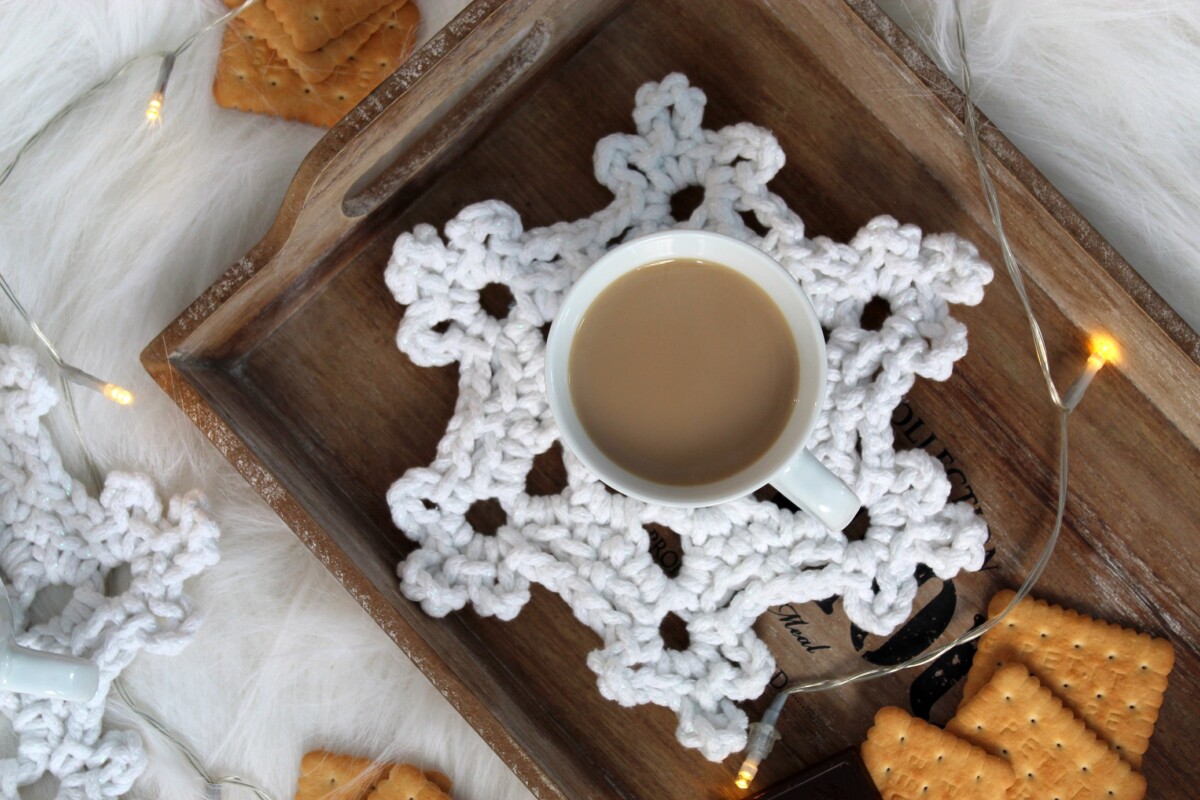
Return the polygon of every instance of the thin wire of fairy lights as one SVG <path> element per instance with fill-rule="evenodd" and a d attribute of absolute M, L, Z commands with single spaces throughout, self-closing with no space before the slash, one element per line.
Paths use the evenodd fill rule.
<path fill-rule="evenodd" d="M 146 60 L 160 59 L 159 73 L 145 112 L 146 120 L 153 125 L 161 122 L 167 85 L 178 58 L 206 33 L 226 23 L 260 0 L 246 0 L 238 6 L 217 17 L 190 35 L 173 50 L 141 54 L 126 61 L 111 74 L 94 84 L 57 112 L 22 145 L 0 174 L 0 187 L 6 182 L 24 156 L 48 132 L 93 96 L 128 72 L 132 67 Z M 20 301 L 4 276 L 0 273 L 0 289 L 48 353 L 58 370 L 63 397 L 93 482 L 99 486 L 99 472 L 85 440 L 71 389 L 72 384 L 97 391 L 119 405 L 129 405 L 133 400 L 132 393 L 116 384 L 104 381 L 66 361 L 54 343 Z M 236 775 L 216 776 L 209 772 L 188 745 L 166 725 L 136 704 L 119 676 L 111 684 L 128 709 L 174 745 L 204 782 L 206 799 L 219 800 L 223 786 L 238 786 L 253 792 L 259 800 L 272 800 L 271 795 L 264 789 Z"/>
<path fill-rule="evenodd" d="M 150 59 L 160 59 L 160 68 L 155 87 L 146 109 L 146 118 L 153 125 L 161 120 L 167 85 L 177 59 L 207 32 L 225 23 L 259 0 L 245 0 L 240 5 L 217 17 L 190 35 L 173 50 L 140 54 L 126 61 L 110 74 L 90 87 L 64 106 L 23 143 L 12 159 L 0 173 L 0 188 L 7 181 L 22 159 L 47 133 L 93 96 L 123 76 L 136 65 Z M 100 474 L 84 436 L 71 386 L 75 385 L 95 391 L 119 405 L 130 405 L 134 399 L 133 393 L 118 384 L 103 380 L 68 362 L 54 343 L 21 302 L 4 275 L 0 272 L 0 289 L 47 352 L 57 369 L 63 397 L 75 435 L 79 442 L 87 469 L 94 484 L 99 485 Z"/>
<path fill-rule="evenodd" d="M 1055 520 L 1045 544 L 1028 575 L 1007 606 L 998 614 L 942 646 L 894 665 L 869 669 L 839 677 L 790 683 L 777 694 L 760 720 L 750 726 L 745 759 L 734 782 L 742 790 L 748 787 L 779 736 L 775 725 L 788 698 L 795 694 L 823 692 L 852 684 L 884 677 L 906 670 L 930 664 L 955 648 L 978 639 L 1002 621 L 1030 592 L 1044 571 L 1057 545 L 1063 524 L 1067 495 L 1069 464 L 1068 416 L 1081 400 L 1092 379 L 1106 362 L 1117 358 L 1116 344 L 1103 336 L 1093 342 L 1093 352 L 1084 371 L 1065 394 L 1060 394 L 1051 375 L 1044 336 L 1030 304 L 1021 269 L 1005 233 L 1000 202 L 983 153 L 967 52 L 966 39 L 959 0 L 954 0 L 957 46 L 960 59 L 966 138 L 978 172 L 985 200 L 1000 248 L 1003 262 L 1016 290 L 1028 321 L 1035 352 L 1059 426 L 1059 452 Z"/>

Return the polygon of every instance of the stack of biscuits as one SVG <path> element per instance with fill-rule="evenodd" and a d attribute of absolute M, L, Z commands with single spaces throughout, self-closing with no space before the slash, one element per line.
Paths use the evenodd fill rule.
<path fill-rule="evenodd" d="M 440 773 L 422 771 L 413 765 L 379 763 L 364 758 L 318 750 L 303 755 L 295 800 L 450 800 L 450 780 Z"/>
<path fill-rule="evenodd" d="M 942 730 L 891 706 L 880 710 L 862 748 L 862 756 L 884 800 L 935 800 L 939 798 L 995 798 L 999 800 L 1141 800 L 1147 785 L 1139 771 L 1161 706 L 1175 653 L 1168 642 L 1027 597 L 1000 623 L 981 638 L 956 715 Z M 989 616 L 1001 614 L 1015 595 L 1010 590 L 999 593 L 989 605 Z"/>
<path fill-rule="evenodd" d="M 325 127 L 332 126 L 405 61 L 414 47 L 420 15 L 413 0 L 258 0 L 230 21 L 225 33 L 213 91 L 217 103 L 223 107 L 271 115 Z M 224 0 L 229 8 L 240 6 L 243 0 Z"/>

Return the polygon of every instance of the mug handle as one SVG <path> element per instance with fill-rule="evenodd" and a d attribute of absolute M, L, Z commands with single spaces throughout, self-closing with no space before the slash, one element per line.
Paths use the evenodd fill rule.
<path fill-rule="evenodd" d="M 6 648 L 6 664 L 0 676 L 0 690 L 61 699 L 72 702 L 81 702 L 91 699 L 97 691 L 99 679 L 99 671 L 96 664 L 88 660 L 60 654 L 30 649 L 9 641 Z"/>
<path fill-rule="evenodd" d="M 841 531 L 853 520 L 861 506 L 861 502 L 852 489 L 819 462 L 809 450 L 804 449 L 779 472 L 772 476 L 769 482 L 797 506 L 815 517 L 832 530 Z"/>

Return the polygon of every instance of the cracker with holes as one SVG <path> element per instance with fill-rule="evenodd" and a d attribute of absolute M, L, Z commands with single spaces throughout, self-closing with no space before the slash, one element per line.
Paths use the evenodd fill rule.
<path fill-rule="evenodd" d="M 414 45 L 419 16 L 415 5 L 410 2 L 400 7 L 345 64 L 336 67 L 325 81 L 315 84 L 306 81 L 261 39 L 255 36 L 238 17 L 232 20 L 225 33 L 213 91 L 217 103 L 224 107 L 265 114 L 327 127 L 336 123 L 408 57 Z"/>
<path fill-rule="evenodd" d="M 1139 769 L 1162 704 L 1168 676 L 1175 658 L 1171 643 L 1041 601 L 1025 598 L 1005 620 L 982 637 L 965 685 L 963 705 L 968 702 L 1002 665 L 1016 662 L 1024 666 L 1076 715 L 1135 767 Z M 989 617 L 998 616 L 1016 594 L 1009 589 L 998 593 L 989 604 Z"/>
<path fill-rule="evenodd" d="M 326 80 L 338 66 L 344 64 L 359 51 L 372 35 L 386 23 L 405 19 L 398 14 L 408 0 L 390 0 L 385 6 L 316 50 L 305 52 L 298 49 L 273 13 L 263 3 L 257 3 L 244 10 L 238 17 L 245 25 L 248 36 L 264 39 L 270 48 L 307 82 L 313 84 Z M 228 7 L 238 7 L 242 0 L 224 0 Z M 406 11 L 404 15 L 417 15 L 416 6 Z"/>
<path fill-rule="evenodd" d="M 310 52 L 322 47 L 388 4 L 390 0 L 263 0 L 299 51 Z"/>
<path fill-rule="evenodd" d="M 363 758 L 317 750 L 304 755 L 301 762 L 296 794 L 296 800 L 365 800 L 388 769 L 388 765 L 377 763 Z"/>
<path fill-rule="evenodd" d="M 1015 800 L 1140 800 L 1145 794 L 1146 780 L 1138 773 L 1066 707 L 1022 665 L 1010 664 L 997 669 L 988 683 L 958 709 L 957 715 L 945 726 L 947 731 L 1010 761 L 1017 777 L 1007 797 Z"/>
<path fill-rule="evenodd" d="M 400 764 L 392 767 L 386 779 L 382 780 L 370 796 L 369 800 L 450 800 L 448 793 L 450 789 L 448 779 L 437 773 L 426 774 L 412 765 Z"/>
<path fill-rule="evenodd" d="M 937 800 L 969 797 L 978 800 L 1002 800 L 1014 779 L 1013 770 L 1005 760 L 991 755 L 979 748 L 895 707 L 884 707 L 877 712 L 873 726 L 861 748 L 862 758 L 882 796 L 899 800 Z"/>

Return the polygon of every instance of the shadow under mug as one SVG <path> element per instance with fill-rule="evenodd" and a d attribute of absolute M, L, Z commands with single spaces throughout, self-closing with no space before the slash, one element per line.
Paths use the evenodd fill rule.
<path fill-rule="evenodd" d="M 588 269 L 567 295 L 551 327 L 546 350 L 546 383 L 550 409 L 562 433 L 563 443 L 602 481 L 629 496 L 657 504 L 687 507 L 710 506 L 746 495 L 769 483 L 832 530 L 844 530 L 862 505 L 854 492 L 804 448 L 821 409 L 826 387 L 827 360 L 823 333 L 811 303 L 796 281 L 768 255 L 741 240 L 705 231 L 673 230 L 643 236 L 612 249 Z M 672 259 L 699 259 L 729 267 L 757 284 L 776 303 L 786 320 L 797 351 L 800 370 L 798 390 L 792 413 L 777 440 L 755 461 L 737 473 L 717 481 L 699 485 L 671 485 L 650 481 L 626 470 L 609 458 L 592 440 L 578 418 L 571 397 L 569 381 L 570 356 L 574 337 L 586 312 L 601 292 L 623 275 L 644 266 Z"/>

